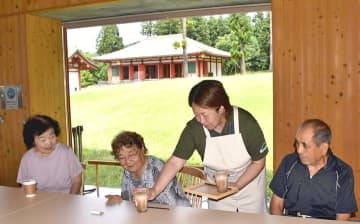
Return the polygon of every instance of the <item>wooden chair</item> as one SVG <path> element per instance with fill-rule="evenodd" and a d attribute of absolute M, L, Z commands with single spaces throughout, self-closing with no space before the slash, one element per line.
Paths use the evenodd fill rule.
<path fill-rule="evenodd" d="M 82 140 L 82 138 L 83 126 L 77 126 L 72 128 L 73 142 L 73 148 L 74 152 L 78 158 L 81 164 L 83 169 L 82 178 L 82 183 L 81 190 L 80 194 L 85 195 L 85 194 L 89 194 L 95 191 L 97 189 L 95 188 L 89 189 L 85 189 L 85 176 L 86 164 L 83 160 Z"/>
<path fill-rule="evenodd" d="M 193 207 L 197 208 L 201 208 L 202 206 L 202 197 L 188 192 L 185 189 L 194 185 L 197 185 L 201 183 L 206 181 L 206 176 L 203 171 L 197 167 L 189 166 L 185 166 L 178 172 L 177 176 L 180 184 L 183 188 L 185 192 L 186 196 L 189 200 L 192 206 Z"/>

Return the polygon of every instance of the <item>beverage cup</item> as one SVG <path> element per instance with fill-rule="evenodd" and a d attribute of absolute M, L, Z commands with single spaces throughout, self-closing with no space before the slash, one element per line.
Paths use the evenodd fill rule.
<path fill-rule="evenodd" d="M 148 191 L 147 188 L 135 188 L 133 192 L 133 197 L 135 204 L 136 207 L 138 212 L 146 212 L 147 210 L 147 195 Z"/>
<path fill-rule="evenodd" d="M 34 180 L 27 180 L 22 183 L 24 190 L 26 198 L 27 197 L 34 197 L 36 194 L 36 181 Z"/>
<path fill-rule="evenodd" d="M 225 171 L 218 171 L 214 174 L 217 190 L 220 193 L 222 193 L 226 191 L 228 187 L 228 173 Z"/>

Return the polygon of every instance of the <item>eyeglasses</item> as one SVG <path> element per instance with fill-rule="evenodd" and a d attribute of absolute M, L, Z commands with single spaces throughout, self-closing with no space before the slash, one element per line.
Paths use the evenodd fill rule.
<path fill-rule="evenodd" d="M 51 141 L 55 139 L 56 139 L 56 135 L 55 134 L 51 134 L 49 135 L 44 135 L 36 136 L 34 137 L 40 141 L 40 142 L 45 143 L 47 141 Z"/>
<path fill-rule="evenodd" d="M 137 152 L 131 153 L 128 155 L 126 156 L 122 155 L 121 156 L 118 152 L 117 157 L 118 158 L 120 163 L 125 163 L 127 161 L 132 161 L 136 160 L 136 159 L 138 155 L 140 150 L 135 151 Z"/>

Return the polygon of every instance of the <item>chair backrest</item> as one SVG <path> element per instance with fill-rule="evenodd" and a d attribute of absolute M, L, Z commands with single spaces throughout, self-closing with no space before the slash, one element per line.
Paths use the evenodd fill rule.
<path fill-rule="evenodd" d="M 191 186 L 201 184 L 199 183 L 205 182 L 206 178 L 206 176 L 202 170 L 196 167 L 190 166 L 185 166 L 178 172 L 177 176 L 180 184 L 183 188 L 187 197 L 192 205 L 192 207 L 201 208 L 202 206 L 202 197 L 197 195 L 186 192 L 186 188 Z"/>
<path fill-rule="evenodd" d="M 83 126 L 80 125 L 72 128 L 73 142 L 73 149 L 75 154 L 77 155 L 80 162 L 83 162 L 83 153 L 82 142 L 82 138 Z"/>
<path fill-rule="evenodd" d="M 83 153 L 82 138 L 82 134 L 83 130 L 84 130 L 82 125 L 80 125 L 78 126 L 72 127 L 73 143 L 73 148 L 74 152 L 78 158 L 82 166 L 83 170 L 82 177 L 82 181 L 81 194 L 85 195 L 93 192 L 97 189 L 95 188 L 89 189 L 85 189 L 85 176 L 86 166 L 86 162 L 83 161 Z"/>

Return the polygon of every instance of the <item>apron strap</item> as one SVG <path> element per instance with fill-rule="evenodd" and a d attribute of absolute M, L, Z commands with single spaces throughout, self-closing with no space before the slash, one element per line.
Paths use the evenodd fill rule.
<path fill-rule="evenodd" d="M 239 124 L 238 113 L 238 109 L 237 107 L 233 107 L 234 122 L 233 126 L 234 124 L 234 132 L 235 134 L 239 134 L 240 133 L 239 130 Z"/>
<path fill-rule="evenodd" d="M 206 138 L 210 138 L 211 137 L 209 132 L 208 129 L 203 126 L 203 129 L 205 133 Z"/>
<path fill-rule="evenodd" d="M 234 128 L 234 134 L 238 134 L 240 133 L 239 130 L 239 125 L 238 112 L 238 108 L 234 106 L 233 108 L 234 124 L 233 122 Z M 206 137 L 211 137 L 210 133 L 209 133 L 208 129 L 203 126 L 203 127 L 205 134 Z"/>

